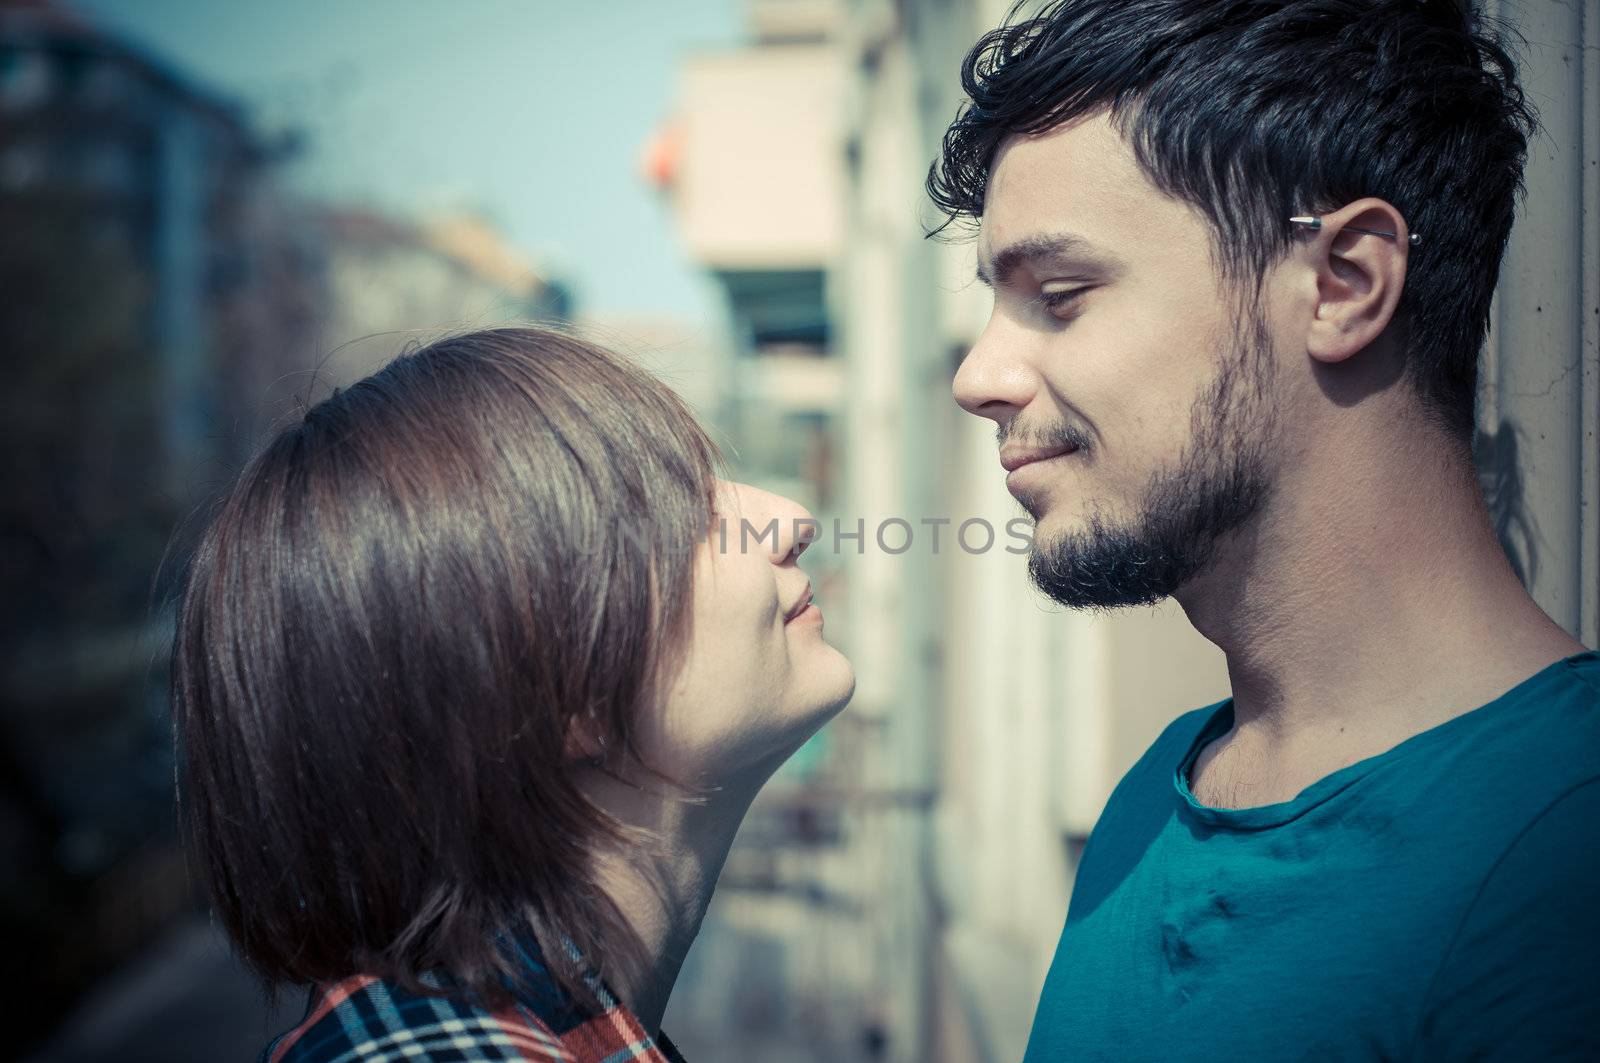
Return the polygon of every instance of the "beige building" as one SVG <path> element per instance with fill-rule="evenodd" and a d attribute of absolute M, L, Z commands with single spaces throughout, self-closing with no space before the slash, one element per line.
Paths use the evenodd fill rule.
<path fill-rule="evenodd" d="M 1027 587 L 1023 559 L 1000 548 L 970 554 L 954 536 L 969 518 L 999 529 L 1021 513 L 1004 489 L 991 426 L 956 409 L 948 393 L 954 369 L 988 314 L 969 245 L 924 240 L 931 217 L 921 182 L 960 97 L 955 71 L 967 47 L 1005 15 L 1005 0 L 755 0 L 750 48 L 689 61 L 683 74 L 671 192 L 686 246 L 725 283 L 738 336 L 760 336 L 748 323 L 785 298 L 804 301 L 820 290 L 825 310 L 815 349 L 839 377 L 837 386 L 802 389 L 775 371 L 741 401 L 777 403 L 794 388 L 829 417 L 836 514 L 866 521 L 866 550 L 823 542 L 814 563 L 836 573 L 846 615 L 828 623 L 858 666 L 859 690 L 812 781 L 774 798 L 838 810 L 844 827 L 837 846 L 804 864 L 805 872 L 856 905 L 851 920 L 792 902 L 766 909 L 736 888 L 718 899 L 716 911 L 738 910 L 775 948 L 832 961 L 787 961 L 788 992 L 831 1008 L 826 1028 L 857 1027 L 856 1056 L 795 1054 L 792 1058 L 994 1061 L 1020 1059 L 1037 995 L 1062 924 L 1080 849 L 1117 780 L 1172 718 L 1228 694 L 1224 660 L 1172 604 L 1102 619 L 1051 608 Z M 1484 383 L 1485 464 L 1508 516 L 1504 527 L 1542 605 L 1589 646 L 1597 644 L 1600 595 L 1600 331 L 1596 123 L 1600 23 L 1562 5 L 1511 4 L 1497 4 L 1529 39 L 1524 72 L 1547 128 L 1529 163 L 1529 193 L 1503 275 Z M 896 516 L 924 535 L 923 519 L 947 519 L 941 551 L 874 549 L 873 528 Z M 741 356 L 759 366 L 768 347 L 755 340 Z M 1519 495 L 1529 522 L 1510 520 Z"/>
<path fill-rule="evenodd" d="M 568 313 L 566 293 L 492 227 L 470 215 L 447 216 L 417 224 L 367 209 L 340 206 L 315 209 L 307 220 L 324 297 L 319 349 L 324 358 L 317 372 L 320 387 L 345 386 L 378 369 L 409 343 L 425 343 L 448 330 L 480 328 L 529 319 L 563 319 Z"/>

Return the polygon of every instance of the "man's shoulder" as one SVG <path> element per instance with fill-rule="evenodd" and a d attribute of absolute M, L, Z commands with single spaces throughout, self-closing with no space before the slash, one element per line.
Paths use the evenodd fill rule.
<path fill-rule="evenodd" d="M 1170 819 L 1177 795 L 1174 780 L 1177 769 L 1194 743 L 1209 727 L 1225 724 L 1229 704 L 1227 700 L 1183 713 L 1167 726 L 1115 786 L 1088 838 L 1076 872 L 1068 920 L 1069 924 L 1097 906 L 1101 898 L 1114 888 L 1132 866 L 1144 858 L 1150 842 Z"/>
<path fill-rule="evenodd" d="M 1570 705 L 1573 721 L 1579 726 L 1593 733 L 1600 732 L 1600 651 L 1587 651 L 1558 662 L 1564 689 L 1564 700 Z"/>
<path fill-rule="evenodd" d="M 1470 724 L 1451 732 L 1460 738 L 1442 765 L 1457 786 L 1474 792 L 1487 802 L 1503 802 L 1516 794 L 1523 811 L 1539 811 L 1566 790 L 1600 776 L 1600 655 L 1591 651 L 1561 660 L 1484 708 L 1489 711 L 1471 714 L 1454 723 Z"/>
<path fill-rule="evenodd" d="M 1125 814 L 1151 803 L 1167 807 L 1175 792 L 1173 780 L 1178 767 L 1195 743 L 1208 728 L 1216 730 L 1225 726 L 1230 712 L 1231 699 L 1224 700 L 1183 713 L 1170 722 L 1137 760 L 1123 775 L 1113 790 L 1100 817 L 1102 822 L 1109 817 Z"/>
<path fill-rule="evenodd" d="M 1147 752 L 1146 756 L 1165 746 L 1177 748 L 1184 753 L 1203 730 L 1214 721 L 1220 723 L 1222 718 L 1231 715 L 1231 698 L 1227 698 L 1180 714 L 1160 734 Z"/>
<path fill-rule="evenodd" d="M 1150 784 L 1158 777 L 1162 785 L 1167 785 L 1178 766 L 1203 732 L 1209 728 L 1220 733 L 1231 714 L 1231 699 L 1225 699 L 1181 714 L 1168 724 L 1124 776 L 1122 783 Z"/>
<path fill-rule="evenodd" d="M 1540 693 L 1571 703 L 1592 725 L 1600 723 L 1600 652 L 1587 650 L 1555 662 L 1547 670 L 1555 680 L 1554 686 Z M 1527 681 L 1529 686 L 1540 677 L 1536 676 Z"/>
<path fill-rule="evenodd" d="M 1551 668 L 1550 682 L 1535 685 L 1530 681 L 1520 703 L 1505 717 L 1504 724 L 1484 739 L 1485 748 L 1474 764 L 1483 790 L 1523 796 L 1524 812 L 1541 812 L 1570 791 L 1600 778 L 1600 654 L 1591 651 L 1562 660 Z"/>

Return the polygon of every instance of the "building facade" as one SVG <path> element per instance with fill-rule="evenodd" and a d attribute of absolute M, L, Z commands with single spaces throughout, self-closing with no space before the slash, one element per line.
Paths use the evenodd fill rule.
<path fill-rule="evenodd" d="M 88 983 L 156 940 L 197 905 L 173 828 L 172 739 L 166 708 L 165 664 L 174 580 L 194 519 L 298 396 L 315 396 L 318 368 L 346 383 L 373 367 L 354 355 L 393 356 L 402 344 L 349 344 L 379 331 L 566 316 L 566 294 L 470 217 L 416 225 L 300 202 L 284 192 L 278 164 L 290 156 L 293 139 L 264 134 L 241 108 L 172 65 L 49 0 L 0 0 L 0 347 L 10 359 L 2 404 L 8 451 L 0 507 L 0 897 L 22 1043 L 45 1030 Z"/>

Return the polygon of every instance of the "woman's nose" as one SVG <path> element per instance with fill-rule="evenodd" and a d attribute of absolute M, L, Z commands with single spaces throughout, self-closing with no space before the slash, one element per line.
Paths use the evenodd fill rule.
<path fill-rule="evenodd" d="M 797 501 L 745 484 L 737 484 L 736 489 L 740 497 L 743 518 L 752 528 L 747 533 L 752 549 L 758 541 L 776 564 L 788 563 L 798 557 L 819 533 L 821 527 L 808 509 Z"/>
<path fill-rule="evenodd" d="M 808 509 L 799 503 L 781 496 L 777 496 L 787 511 L 781 523 L 785 526 L 774 558 L 779 564 L 790 562 L 798 558 L 820 534 L 820 525 Z"/>

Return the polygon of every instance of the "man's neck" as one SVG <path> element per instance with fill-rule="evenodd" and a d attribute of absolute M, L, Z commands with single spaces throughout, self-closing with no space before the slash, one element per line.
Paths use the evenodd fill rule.
<path fill-rule="evenodd" d="M 1309 782 L 1481 705 L 1550 663 L 1583 649 L 1544 614 L 1519 583 L 1493 532 L 1469 463 L 1443 445 L 1399 459 L 1371 455 L 1343 465 L 1338 482 L 1310 484 L 1285 475 L 1253 526 L 1224 542 L 1209 570 L 1178 595 L 1193 624 L 1227 654 L 1236 726 L 1197 761 L 1194 778 L 1212 774 L 1207 792 L 1236 806 L 1289 799 Z"/>
<path fill-rule="evenodd" d="M 651 845 L 603 853 L 598 860 L 599 883 L 638 934 L 644 949 L 645 964 L 642 970 L 621 976 L 611 987 L 652 1037 L 658 1036 L 663 1015 L 685 957 L 698 932 L 735 835 L 759 786 L 726 787 L 693 799 L 673 795 L 659 782 L 640 790 L 602 775 L 585 781 L 591 797 L 624 826 L 648 833 Z"/>

